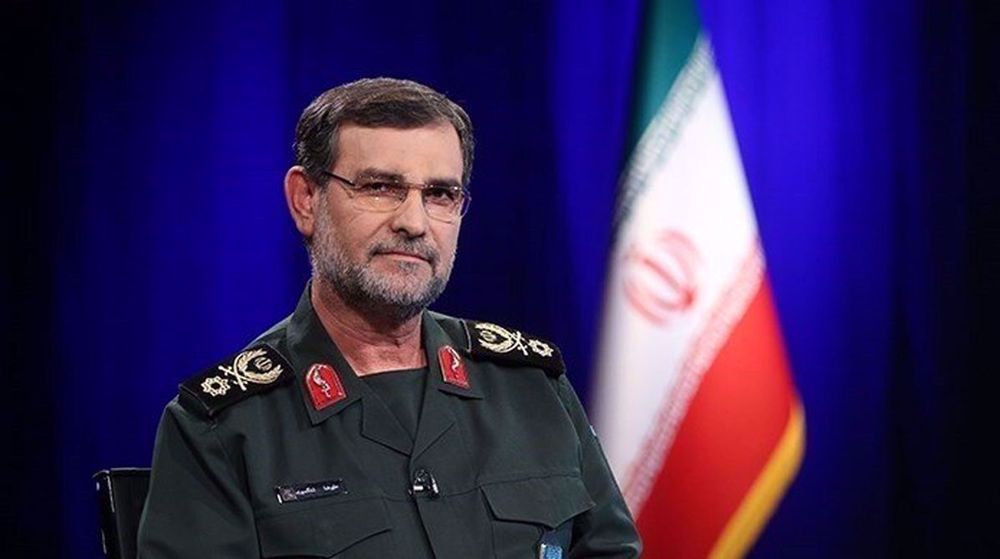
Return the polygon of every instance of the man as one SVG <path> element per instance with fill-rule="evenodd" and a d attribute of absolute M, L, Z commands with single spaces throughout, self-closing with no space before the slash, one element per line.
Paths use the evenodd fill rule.
<path fill-rule="evenodd" d="M 167 406 L 158 431 L 149 492 L 139 532 L 140 558 L 360 557 L 457 558 L 504 557 L 635 557 L 640 552 L 637 533 L 597 441 L 566 377 L 559 351 L 550 343 L 498 325 L 454 319 L 425 310 L 444 289 L 453 265 L 473 158 L 472 126 L 464 110 L 439 93 L 415 82 L 382 78 L 356 81 L 324 92 L 306 108 L 296 128 L 296 164 L 286 174 L 284 188 L 289 210 L 310 251 L 313 275 L 294 313 L 240 352 L 181 384 L 179 396 Z"/>

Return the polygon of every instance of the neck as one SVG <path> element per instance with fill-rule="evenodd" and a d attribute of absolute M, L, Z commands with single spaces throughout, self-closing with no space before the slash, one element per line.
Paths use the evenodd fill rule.
<path fill-rule="evenodd" d="M 313 306 L 322 325 L 356 373 L 360 376 L 384 371 L 424 367 L 426 359 L 421 343 L 421 315 L 405 319 L 368 312 L 363 313 L 349 305 L 334 289 L 320 278 L 314 278 L 310 295 Z"/>

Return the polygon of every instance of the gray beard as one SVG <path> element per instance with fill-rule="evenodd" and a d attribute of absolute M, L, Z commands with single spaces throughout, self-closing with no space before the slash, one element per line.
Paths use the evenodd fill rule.
<path fill-rule="evenodd" d="M 393 321 L 403 322 L 418 315 L 437 299 L 445 289 L 447 278 L 435 275 L 419 289 L 401 289 L 375 274 L 367 267 L 348 264 L 342 260 L 314 258 L 314 269 L 324 282 L 333 288 L 344 302 L 362 314 L 384 317 Z M 414 268 L 420 265 L 413 263 L 398 263 L 401 268 Z"/>
<path fill-rule="evenodd" d="M 402 322 L 417 316 L 438 298 L 444 290 L 451 273 L 453 262 L 441 262 L 439 253 L 428 247 L 419 240 L 398 237 L 393 241 L 384 241 L 371 248 L 367 256 L 369 262 L 378 252 L 394 249 L 401 249 L 420 254 L 430 262 L 432 276 L 429 281 L 423 282 L 416 273 L 422 264 L 414 262 L 395 262 L 400 269 L 395 281 L 376 273 L 366 264 L 351 263 L 341 248 L 341 244 L 326 220 L 324 212 L 320 212 L 319 222 L 310 247 L 310 257 L 314 274 L 333 289 L 344 302 L 361 314 L 384 318 L 394 322 Z M 437 274 L 439 265 L 443 267 L 443 273 Z"/>

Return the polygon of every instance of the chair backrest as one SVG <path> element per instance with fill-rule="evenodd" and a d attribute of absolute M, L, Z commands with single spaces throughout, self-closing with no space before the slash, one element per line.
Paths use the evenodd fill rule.
<path fill-rule="evenodd" d="M 97 490 L 102 546 L 106 557 L 110 559 L 135 559 L 137 555 L 137 535 L 140 518 L 148 489 L 150 468 L 114 468 L 97 472 L 93 477 L 97 483 Z"/>

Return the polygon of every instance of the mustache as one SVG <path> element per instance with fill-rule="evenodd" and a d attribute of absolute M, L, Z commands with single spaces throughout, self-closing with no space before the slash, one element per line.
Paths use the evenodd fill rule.
<path fill-rule="evenodd" d="M 391 241 L 387 240 L 376 243 L 369 251 L 369 257 L 384 253 L 399 252 L 414 254 L 426 260 L 433 265 L 437 262 L 439 256 L 437 251 L 423 241 L 415 240 L 396 239 Z"/>

